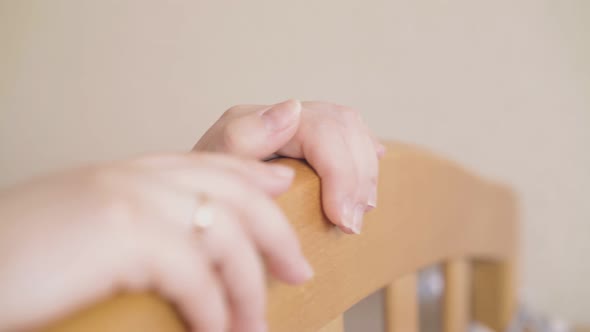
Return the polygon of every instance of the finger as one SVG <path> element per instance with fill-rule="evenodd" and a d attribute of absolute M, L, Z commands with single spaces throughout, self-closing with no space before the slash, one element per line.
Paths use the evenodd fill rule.
<path fill-rule="evenodd" d="M 379 160 L 382 158 L 386 151 L 385 147 L 380 141 L 363 122 L 362 128 L 363 127 L 369 141 L 367 147 L 366 158 L 371 161 L 369 166 L 371 170 L 369 173 L 370 174 L 369 183 L 370 183 L 369 196 L 367 211 L 369 211 L 377 207 L 378 195 L 378 186 L 379 164 Z M 375 150 L 377 158 L 378 159 L 374 159 L 371 150 L 372 146 Z"/>
<path fill-rule="evenodd" d="M 237 107 L 229 110 L 233 113 L 222 117 L 202 138 L 194 148 L 198 151 L 207 151 L 222 152 L 250 158 L 262 159 L 272 154 L 289 141 L 296 132 L 300 120 L 301 104 L 298 100 L 289 100 L 284 102 L 266 107 Z"/>
<path fill-rule="evenodd" d="M 385 146 L 381 144 L 379 140 L 370 130 L 364 122 L 360 122 L 360 132 L 365 134 L 366 142 L 366 146 L 365 151 L 362 152 L 368 163 L 367 163 L 369 191 L 367 212 L 377 207 L 377 196 L 378 190 L 377 190 L 379 170 L 379 161 L 385 152 Z"/>
<path fill-rule="evenodd" d="M 145 171 L 146 167 L 149 172 L 149 176 L 154 176 L 153 172 L 156 171 L 160 178 L 168 182 L 167 177 L 170 172 L 183 173 L 188 176 L 202 170 L 204 166 L 216 168 L 236 175 L 253 186 L 260 189 L 269 195 L 276 196 L 286 191 L 290 186 L 294 177 L 294 170 L 287 166 L 266 163 L 253 160 L 249 160 L 215 153 L 183 153 L 179 154 L 171 154 L 153 155 L 138 159 L 136 168 L 140 171 Z"/>
<path fill-rule="evenodd" d="M 342 130 L 326 130 L 318 134 L 317 144 L 304 144 L 303 148 L 305 157 L 321 178 L 322 200 L 325 213 L 329 219 L 346 233 L 351 234 L 361 232 L 356 226 L 363 215 L 366 205 L 359 202 L 359 190 L 361 182 L 361 178 L 355 159 L 351 153 L 352 148 Z"/>
<path fill-rule="evenodd" d="M 150 255 L 158 290 L 174 302 L 188 323 L 192 331 L 210 331 L 221 332 L 226 331 L 227 323 L 227 310 L 224 302 L 223 293 L 217 280 L 206 259 L 200 254 L 193 234 L 182 232 L 174 232 L 175 236 L 162 236 L 162 232 L 154 242 L 153 251 Z"/>
<path fill-rule="evenodd" d="M 361 122 L 352 123 L 353 127 L 349 131 L 356 134 L 346 136 L 352 149 L 352 154 L 355 160 L 359 174 L 360 180 L 359 196 L 357 198 L 360 203 L 366 203 L 366 211 L 370 210 L 376 207 L 377 193 L 377 183 L 379 160 L 375 150 L 373 140 L 367 131 L 365 125 Z M 360 231 L 360 226 L 356 226 L 358 227 Z"/>
<path fill-rule="evenodd" d="M 299 245 L 299 241 L 283 213 L 268 195 L 248 183 L 234 173 L 224 172 L 217 168 L 206 167 L 206 164 L 201 164 L 198 170 L 188 170 L 180 171 L 170 170 L 158 176 L 165 178 L 168 185 L 173 186 L 178 190 L 189 191 L 196 194 L 205 193 L 213 200 L 225 202 L 238 212 L 248 233 L 253 240 L 258 250 L 265 256 L 269 271 L 278 278 L 288 283 L 301 283 L 312 277 L 313 271 L 304 256 Z"/>
<path fill-rule="evenodd" d="M 271 273 L 285 282 L 299 284 L 313 277 L 313 270 L 305 258 L 301 250 L 297 236 L 279 207 L 268 197 L 260 192 L 244 187 L 236 187 L 231 192 L 219 193 L 240 213 L 243 226 L 266 259 L 267 265 Z M 248 197 L 247 201 L 243 197 Z"/>
<path fill-rule="evenodd" d="M 379 160 L 385 152 L 384 147 L 378 142 L 376 142 L 384 148 L 381 153 L 378 149 L 377 155 L 370 149 L 375 146 L 375 141 L 371 136 L 367 136 L 366 148 L 364 152 L 364 156 L 368 162 L 366 172 L 364 175 L 366 180 L 369 187 L 368 191 L 367 212 L 377 207 L 378 197 L 378 187 L 379 165 Z"/>
<path fill-rule="evenodd" d="M 266 163 L 254 160 L 238 159 L 220 155 L 211 155 L 206 157 L 210 167 L 215 167 L 223 171 L 236 174 L 252 185 L 260 189 L 271 196 L 277 196 L 285 192 L 290 187 L 295 175 L 294 170 L 290 167 L 278 164 Z"/>
<path fill-rule="evenodd" d="M 226 295 L 229 303 L 231 315 L 231 332 L 257 332 L 266 330 L 265 315 L 266 295 L 263 265 L 251 241 L 234 213 L 231 213 L 227 206 L 212 205 L 208 207 L 214 210 L 214 224 L 202 232 L 200 242 L 208 256 L 217 267 L 219 275 L 223 283 Z"/>
<path fill-rule="evenodd" d="M 344 232 L 360 234 L 362 226 L 364 213 L 376 205 L 376 189 L 378 170 L 377 157 L 371 139 L 364 130 L 362 123 L 358 122 L 356 115 L 344 122 L 345 126 L 337 125 L 323 131 L 315 144 L 304 144 L 304 153 L 306 158 L 321 178 L 323 207 L 329 219 L 341 228 Z"/>

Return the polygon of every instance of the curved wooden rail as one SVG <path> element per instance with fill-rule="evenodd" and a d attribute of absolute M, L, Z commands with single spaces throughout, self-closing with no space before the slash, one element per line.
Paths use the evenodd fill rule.
<path fill-rule="evenodd" d="M 367 214 L 362 236 L 344 235 L 328 223 L 321 210 L 319 179 L 304 162 L 284 159 L 275 161 L 296 168 L 297 175 L 292 188 L 278 200 L 299 235 L 305 252 L 316 271 L 315 279 L 299 288 L 269 281 L 269 318 L 270 331 L 291 332 L 316 331 L 328 324 L 351 306 L 374 291 L 391 285 L 395 281 L 428 265 L 450 261 L 455 263 L 447 266 L 448 290 L 453 289 L 458 259 L 477 259 L 472 276 L 474 287 L 469 296 L 473 305 L 467 314 L 497 329 L 504 329 L 510 317 L 514 302 L 513 268 L 517 246 L 517 225 L 515 221 L 515 201 L 510 191 L 502 186 L 490 183 L 472 175 L 455 165 L 416 148 L 400 144 L 388 144 L 388 152 L 381 161 L 378 208 Z M 181 321 L 169 304 L 152 294 L 126 294 L 97 305 L 50 327 L 46 331 L 184 331 Z M 456 302 L 459 294 L 453 291 L 448 293 L 446 303 L 450 305 Z M 446 325 L 446 330 L 451 331 L 456 328 L 453 318 Z M 389 332 L 395 329 L 390 321 Z"/>

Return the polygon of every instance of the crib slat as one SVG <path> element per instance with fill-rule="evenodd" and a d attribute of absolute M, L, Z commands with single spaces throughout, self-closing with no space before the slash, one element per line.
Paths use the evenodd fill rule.
<path fill-rule="evenodd" d="M 474 261 L 473 279 L 474 283 L 473 287 L 474 294 L 473 298 L 474 302 L 474 319 L 487 325 L 497 331 L 504 331 L 508 326 L 516 310 L 515 271 L 515 261 L 509 261 L 499 262 L 483 261 Z"/>
<path fill-rule="evenodd" d="M 386 288 L 385 302 L 386 332 L 418 332 L 419 325 L 418 316 L 417 278 L 416 274 L 411 274 L 398 279 Z"/>
<path fill-rule="evenodd" d="M 320 332 L 344 332 L 343 315 L 339 315 L 336 319 L 329 323 L 319 330 L 317 331 Z"/>
<path fill-rule="evenodd" d="M 470 266 L 468 260 L 459 259 L 448 261 L 444 266 L 445 286 L 445 291 L 443 301 L 443 332 L 462 332 L 467 330 L 470 318 L 470 301 L 471 279 Z"/>

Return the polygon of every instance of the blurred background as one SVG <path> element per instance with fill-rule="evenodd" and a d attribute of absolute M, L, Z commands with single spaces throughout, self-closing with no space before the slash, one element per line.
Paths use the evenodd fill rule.
<path fill-rule="evenodd" d="M 274 103 L 289 98 L 332 101 L 357 108 L 380 137 L 419 144 L 460 163 L 479 174 L 512 185 L 520 196 L 522 212 L 522 259 L 520 279 L 522 301 L 535 310 L 578 323 L 590 324 L 590 55 L 590 0 L 507 0 L 485 1 L 459 0 L 348 0 L 154 1 L 0 0 L 0 188 L 38 174 L 87 162 L 124 157 L 148 151 L 190 149 L 197 139 L 230 105 L 248 103 Z M 355 313 L 351 326 L 357 321 L 372 321 L 368 309 Z"/>

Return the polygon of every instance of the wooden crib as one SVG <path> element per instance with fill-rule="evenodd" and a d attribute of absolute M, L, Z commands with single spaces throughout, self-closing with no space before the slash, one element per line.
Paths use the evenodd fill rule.
<path fill-rule="evenodd" d="M 299 235 L 305 252 L 316 271 L 315 279 L 300 287 L 292 287 L 270 280 L 268 288 L 269 303 L 268 316 L 270 332 L 343 331 L 343 313 L 353 305 L 378 289 L 385 288 L 386 332 L 418 332 L 417 270 L 430 265 L 443 263 L 445 280 L 443 327 L 444 332 L 465 331 L 468 321 L 476 320 L 498 331 L 505 330 L 515 310 L 515 268 L 518 236 L 515 198 L 509 189 L 474 176 L 456 165 L 411 146 L 399 144 L 388 144 L 388 151 L 381 162 L 378 208 L 367 214 L 362 236 L 345 235 L 331 225 L 322 213 L 319 180 L 311 168 L 301 161 L 285 159 L 274 161 L 296 168 L 297 174 L 292 189 L 277 200 Z M 172 306 L 154 294 L 122 294 L 48 327 L 44 331 L 164 331 L 168 332 L 185 331 L 181 320 Z"/>

